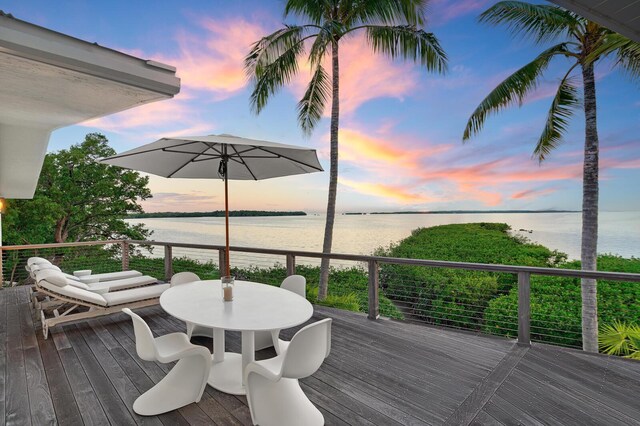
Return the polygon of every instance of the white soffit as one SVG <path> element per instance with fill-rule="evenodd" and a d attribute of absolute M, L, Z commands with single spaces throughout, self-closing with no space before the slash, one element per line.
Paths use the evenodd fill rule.
<path fill-rule="evenodd" d="M 565 8 L 573 11 L 586 18 L 623 35 L 637 42 L 640 42 L 640 0 L 550 0 L 553 2 Z"/>
<path fill-rule="evenodd" d="M 0 11 L 0 197 L 13 198 L 31 198 L 34 193 L 51 132 L 55 129 L 121 111 L 144 104 L 173 97 L 180 89 L 180 81 L 175 75 L 175 68 L 157 62 L 144 60 L 49 30 L 14 18 Z"/>

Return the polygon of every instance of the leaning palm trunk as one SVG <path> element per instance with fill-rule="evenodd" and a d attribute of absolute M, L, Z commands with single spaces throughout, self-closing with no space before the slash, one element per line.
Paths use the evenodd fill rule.
<path fill-rule="evenodd" d="M 596 115 L 596 94 L 593 63 L 582 66 L 584 91 L 585 133 L 583 176 L 582 232 L 581 263 L 583 270 L 592 271 L 597 270 L 598 207 L 598 199 L 599 193 L 598 182 L 599 166 L 598 162 L 599 146 Z M 597 282 L 593 279 L 581 279 L 582 299 L 582 328 L 583 350 L 590 352 L 598 352 Z"/>
<path fill-rule="evenodd" d="M 339 66 L 338 41 L 332 41 L 332 103 L 330 133 L 330 177 L 323 247 L 323 253 L 331 253 L 337 191 L 338 167 L 338 141 L 339 119 Z M 320 280 L 318 291 L 318 300 L 324 300 L 328 293 L 328 281 L 330 269 L 330 258 L 323 258 L 321 262 Z"/>

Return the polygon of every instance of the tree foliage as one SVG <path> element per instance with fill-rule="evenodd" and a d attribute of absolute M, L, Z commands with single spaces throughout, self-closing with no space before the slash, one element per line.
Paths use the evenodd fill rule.
<path fill-rule="evenodd" d="M 124 221 L 128 213 L 143 213 L 139 201 L 152 197 L 147 187 L 148 179 L 133 171 L 98 163 L 98 159 L 115 154 L 104 135 L 93 133 L 87 135 L 82 143 L 46 155 L 33 200 L 9 200 L 6 214 L 3 221 L 3 239 L 5 244 L 30 244 L 126 238 L 143 239 L 151 233 L 141 225 L 130 225 Z"/>

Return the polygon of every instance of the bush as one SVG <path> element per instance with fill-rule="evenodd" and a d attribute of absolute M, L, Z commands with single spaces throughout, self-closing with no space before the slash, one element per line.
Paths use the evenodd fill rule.
<path fill-rule="evenodd" d="M 581 347 L 581 296 L 580 279 L 574 278 L 533 276 L 531 280 L 531 328 L 532 340 L 569 346 Z M 640 317 L 640 284 L 616 281 L 598 280 L 598 314 L 600 325 L 613 324 L 617 322 L 637 322 Z M 512 335 L 504 330 L 500 322 L 505 317 L 517 318 L 517 289 L 513 288 L 507 295 L 498 297 L 490 302 L 485 312 L 485 324 L 484 331 L 497 334 Z M 598 269 L 602 271 L 612 271 L 632 273 L 640 273 L 640 259 L 633 258 L 629 259 L 611 255 L 598 256 Z M 572 261 L 559 266 L 569 269 L 580 269 L 580 262 Z"/>
<path fill-rule="evenodd" d="M 453 269 L 381 264 L 381 281 L 386 297 L 408 306 L 414 316 L 431 323 L 465 328 L 480 329 L 483 323 L 484 311 L 489 301 L 517 285 L 517 275 Z M 541 266 L 552 266 L 564 260 L 567 256 L 540 245 L 528 243 L 524 238 L 510 236 L 508 225 L 500 223 L 474 223 L 470 224 L 458 224 L 416 229 L 411 236 L 387 249 L 379 249 L 376 254 L 389 257 L 412 258 L 463 262 Z M 511 317 L 506 317 L 502 327 L 510 327 Z"/>

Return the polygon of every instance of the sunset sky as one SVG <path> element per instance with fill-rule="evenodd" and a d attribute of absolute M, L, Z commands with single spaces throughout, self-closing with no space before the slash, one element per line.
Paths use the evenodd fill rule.
<path fill-rule="evenodd" d="M 372 53 L 360 35 L 347 40 L 341 48 L 341 118 L 338 211 L 377 211 L 479 209 L 581 209 L 582 148 L 584 140 L 584 113 L 577 113 L 564 144 L 542 166 L 531 157 L 558 81 L 568 64 L 560 58 L 551 66 L 537 92 L 522 105 L 490 118 L 480 136 L 463 145 L 460 139 L 468 116 L 496 84 L 542 51 L 539 46 L 511 37 L 505 29 L 477 23 L 477 16 L 494 2 L 486 0 L 431 0 L 427 30 L 434 32 L 449 55 L 449 73 L 444 76 L 430 74 L 412 63 L 393 61 Z M 18 18 L 104 46 L 176 66 L 182 82 L 182 92 L 174 98 L 54 132 L 49 148 L 53 151 L 81 141 L 87 132 L 103 132 L 119 152 L 168 136 L 224 133 L 316 148 L 324 168 L 328 170 L 329 118 L 323 119 L 311 137 L 304 137 L 296 122 L 296 105 L 310 76 L 304 67 L 294 82 L 277 95 L 258 117 L 249 112 L 249 85 L 243 70 L 243 59 L 254 41 L 287 23 L 298 23 L 294 18 L 282 19 L 284 1 L 64 1 L 3 1 L 0 8 Z M 640 84 L 604 62 L 597 66 L 598 115 L 601 147 L 601 210 L 613 211 L 640 209 Z M 231 182 L 231 209 L 291 210 L 322 212 L 326 208 L 328 172 L 256 182 Z M 150 178 L 154 198 L 143 203 L 146 211 L 202 211 L 223 209 L 223 185 L 220 181 Z"/>

